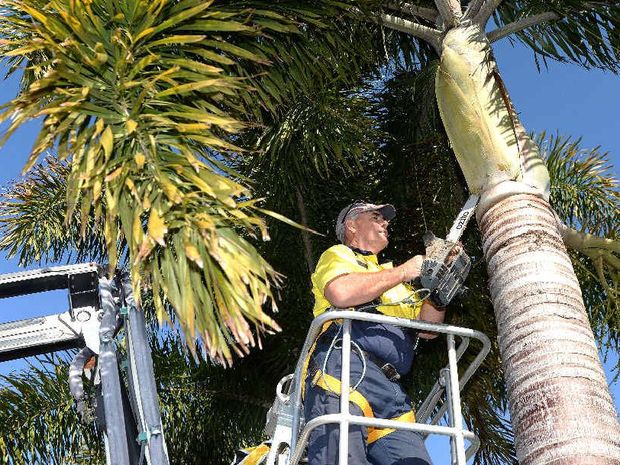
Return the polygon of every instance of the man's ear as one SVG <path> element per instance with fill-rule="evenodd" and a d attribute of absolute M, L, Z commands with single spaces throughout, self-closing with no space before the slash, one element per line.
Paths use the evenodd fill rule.
<path fill-rule="evenodd" d="M 357 229 L 355 224 L 354 219 L 347 219 L 345 222 L 345 232 L 347 231 L 351 233 L 355 233 Z"/>

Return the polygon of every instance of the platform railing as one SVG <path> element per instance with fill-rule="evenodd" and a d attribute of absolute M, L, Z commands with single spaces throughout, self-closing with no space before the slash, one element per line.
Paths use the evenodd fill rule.
<path fill-rule="evenodd" d="M 475 435 L 463 427 L 460 392 L 487 355 L 491 346 L 489 338 L 481 332 L 466 328 L 417 320 L 413 320 L 351 310 L 332 310 L 319 315 L 312 323 L 302 349 L 296 368 L 290 393 L 293 415 L 289 465 L 298 465 L 312 430 L 319 426 L 332 423 L 339 423 L 341 433 L 339 439 L 339 464 L 348 465 L 348 430 L 350 425 L 360 425 L 420 432 L 424 435 L 437 434 L 450 437 L 452 448 L 452 464 L 465 465 L 467 460 L 474 455 L 480 444 Z M 424 332 L 430 332 L 447 335 L 448 365 L 440 371 L 440 378 L 418 410 L 415 423 L 408 423 L 385 419 L 369 418 L 349 413 L 351 336 L 351 320 L 380 323 L 409 328 Z M 304 363 L 314 342 L 318 337 L 324 324 L 331 320 L 342 320 L 342 359 L 340 403 L 340 413 L 319 416 L 306 423 L 304 429 L 300 432 L 302 413 L 302 386 L 305 381 L 302 377 Z M 463 372 L 462 378 L 458 377 L 458 363 L 469 346 L 470 339 L 475 339 L 481 342 L 482 346 L 476 356 Z M 448 413 L 448 426 L 437 425 L 446 412 Z M 456 346 L 455 337 L 460 337 L 461 342 Z M 465 450 L 465 440 L 469 441 L 469 447 Z M 437 407 L 444 397 L 445 392 L 445 400 L 441 406 Z"/>

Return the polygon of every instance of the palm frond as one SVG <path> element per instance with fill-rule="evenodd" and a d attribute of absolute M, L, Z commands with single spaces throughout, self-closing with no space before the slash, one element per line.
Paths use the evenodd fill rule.
<path fill-rule="evenodd" d="M 252 143 L 254 151 L 249 169 L 250 173 L 261 172 L 261 181 L 264 182 L 267 173 L 278 179 L 278 184 L 289 186 L 289 194 L 294 186 L 303 185 L 309 177 L 317 176 L 323 178 L 339 174 L 356 172 L 361 169 L 360 161 L 364 154 L 372 154 L 376 152 L 373 142 L 376 132 L 373 119 L 368 113 L 369 103 L 367 98 L 360 92 L 347 94 L 346 90 L 330 89 L 318 89 L 312 97 L 303 97 L 289 103 L 288 110 L 258 134 Z"/>
<path fill-rule="evenodd" d="M 600 147 L 586 149 L 582 147 L 581 139 L 573 140 L 568 137 L 558 136 L 548 136 L 545 132 L 536 136 L 536 142 L 542 149 L 551 178 L 552 176 L 551 200 L 555 210 L 563 221 L 569 226 L 591 234 L 613 238 L 617 235 L 620 222 L 620 193 L 618 181 L 613 174 L 608 153 L 603 152 Z"/>
<path fill-rule="evenodd" d="M 36 166 L 26 174 L 25 178 L 7 187 L 0 197 L 0 250 L 6 251 L 8 257 L 17 256 L 21 266 L 44 262 L 77 261 L 95 261 L 104 262 L 106 254 L 102 224 L 95 224 L 93 215 L 82 219 L 77 211 L 69 221 L 65 221 L 66 203 L 66 181 L 69 174 L 69 168 L 66 163 L 60 162 L 56 158 L 48 157 L 45 162 Z"/>
<path fill-rule="evenodd" d="M 620 45 L 620 1 L 595 1 L 573 0 L 554 2 L 535 0 L 511 0 L 502 2 L 494 15 L 495 22 L 500 27 L 527 17 L 546 12 L 555 12 L 560 19 L 536 25 L 517 33 L 516 38 L 532 49 L 536 54 L 537 64 L 539 59 L 546 64 L 547 58 L 563 62 L 571 62 L 585 67 L 606 69 L 616 73 L 620 70 L 618 58 L 618 49 Z"/>
<path fill-rule="evenodd" d="M 160 318 L 165 316 L 164 298 L 174 306 L 191 348 L 199 339 L 212 357 L 231 362 L 233 349 L 240 355 L 255 343 L 252 328 L 262 330 L 277 329 L 276 323 L 264 312 L 272 298 L 271 285 L 279 279 L 274 269 L 260 256 L 248 238 L 267 238 L 266 227 L 249 190 L 225 164 L 236 149 L 232 136 L 245 126 L 244 97 L 253 91 L 241 69 L 245 63 L 259 69 L 276 57 L 271 35 L 300 34 L 302 29 L 321 27 L 320 19 L 283 1 L 277 7 L 288 14 L 257 8 L 266 2 L 243 2 L 228 6 L 194 0 L 148 2 L 137 0 L 114 3 L 99 1 L 85 3 L 59 0 L 48 3 L 32 0 L 24 2 L 7 1 L 0 22 L 3 54 L 26 68 L 27 85 L 21 94 L 4 106 L 0 120 L 10 120 L 4 140 L 29 119 L 41 118 L 43 123 L 25 170 L 29 169 L 41 154 L 51 151 L 71 166 L 67 184 L 67 219 L 77 210 L 83 219 L 93 214 L 96 223 L 102 222 L 111 268 L 119 262 L 119 243 L 127 246 L 134 287 L 151 282 Z"/>
<path fill-rule="evenodd" d="M 0 463 L 14 465 L 36 465 L 101 464 L 105 463 L 102 440 L 93 425 L 81 424 L 68 388 L 69 366 L 67 360 L 61 356 L 54 355 L 39 358 L 33 362 L 24 370 L 6 375 L 0 375 L 0 411 L 2 415 L 0 423 Z"/>
<path fill-rule="evenodd" d="M 377 46 L 376 32 L 368 22 L 361 21 L 350 12 L 358 4 L 367 2 L 352 1 L 344 3 L 322 1 L 297 3 L 295 11 L 303 12 L 309 23 L 321 27 L 306 28 L 303 35 L 281 37 L 267 45 L 273 49 L 269 55 L 273 58 L 268 69 L 258 69 L 254 66 L 245 66 L 238 71 L 248 79 L 252 86 L 253 93 L 245 95 L 247 110 L 258 124 L 268 126 L 274 120 L 284 119 L 289 111 L 291 102 L 295 104 L 305 100 L 311 101 L 326 88 L 332 89 L 355 88 L 363 76 L 376 73 L 377 65 L 385 60 Z M 261 53 L 265 52 L 267 44 L 260 44 L 255 45 Z"/>

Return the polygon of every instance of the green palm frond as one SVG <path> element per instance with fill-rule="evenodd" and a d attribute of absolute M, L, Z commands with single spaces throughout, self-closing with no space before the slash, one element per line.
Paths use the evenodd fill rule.
<path fill-rule="evenodd" d="M 440 60 L 433 60 L 420 70 L 414 71 L 398 71 L 385 83 L 381 93 L 381 99 L 386 108 L 382 110 L 384 114 L 383 124 L 388 127 L 393 138 L 385 143 L 389 144 L 394 143 L 398 144 L 403 140 L 407 144 L 422 144 L 426 141 L 436 139 L 443 131 L 443 126 L 439 114 L 436 102 L 435 87 L 435 77 Z"/>
<path fill-rule="evenodd" d="M 537 0 L 509 0 L 501 3 L 494 16 L 497 25 L 502 26 L 536 14 L 548 12 L 556 13 L 560 19 L 543 23 L 529 28 L 517 33 L 516 37 L 535 52 L 537 59 L 541 58 L 544 63 L 547 58 L 564 62 L 572 62 L 588 68 L 600 68 L 619 72 L 618 50 L 620 46 L 620 1 L 596 1 L 574 0 L 552 2 Z"/>
<path fill-rule="evenodd" d="M 362 93 L 350 93 L 333 89 L 318 89 L 312 97 L 306 96 L 289 103 L 288 110 L 263 130 L 257 137 L 253 144 L 257 153 L 254 157 L 249 169 L 253 172 L 261 170 L 261 181 L 265 171 L 277 177 L 281 183 L 291 186 L 302 185 L 310 176 L 328 177 L 335 174 L 352 173 L 361 169 L 360 161 L 365 153 L 370 154 L 377 152 L 372 142 L 377 132 L 374 127 L 374 121 L 368 113 L 369 101 Z"/>
<path fill-rule="evenodd" d="M 551 203 L 560 218 L 568 227 L 562 227 L 565 243 L 574 250 L 571 254 L 594 329 L 603 343 L 607 342 L 617 347 L 620 342 L 620 193 L 618 180 L 614 177 L 607 153 L 602 152 L 599 147 L 585 149 L 581 147 L 581 139 L 573 140 L 567 137 L 547 135 L 543 133 L 535 137 L 545 157 L 551 180 Z"/>
<path fill-rule="evenodd" d="M 305 30 L 305 35 L 282 37 L 270 44 L 273 58 L 268 70 L 259 70 L 250 65 L 238 71 L 250 81 L 256 95 L 245 95 L 247 112 L 253 112 L 254 119 L 261 125 L 270 125 L 272 120 L 285 119 L 291 105 L 297 105 L 304 100 L 312 100 L 325 89 L 353 88 L 358 85 L 362 75 L 374 73 L 383 56 L 376 46 L 376 32 L 364 21 L 360 21 L 351 12 L 353 5 L 366 2 L 353 1 L 346 4 L 322 1 L 297 3 L 296 9 L 307 15 L 308 22 L 320 27 Z M 265 45 L 259 44 L 260 50 L 264 51 Z"/>
<path fill-rule="evenodd" d="M 61 356 L 46 356 L 31 363 L 25 370 L 7 375 L 0 375 L 0 463 L 9 465 L 93 465 L 105 463 L 102 440 L 93 426 L 80 423 L 68 386 L 69 368 L 67 360 Z"/>
<path fill-rule="evenodd" d="M 82 220 L 76 211 L 70 221 L 65 221 L 66 203 L 66 181 L 69 174 L 69 165 L 49 156 L 44 163 L 37 165 L 26 174 L 25 178 L 9 186 L 0 197 L 0 249 L 6 251 L 8 256 L 18 256 L 20 265 L 25 266 L 38 262 L 58 262 L 62 260 L 86 261 L 90 260 L 104 262 L 106 256 L 105 241 L 102 235 L 102 224 L 95 224 L 92 215 Z"/>
<path fill-rule="evenodd" d="M 618 180 L 614 177 L 608 154 L 601 151 L 600 147 L 586 149 L 582 147 L 581 139 L 574 140 L 559 135 L 551 136 L 541 132 L 536 138 L 536 142 L 541 147 L 552 180 L 551 193 L 551 200 L 555 210 L 563 221 L 569 226 L 591 234 L 612 238 L 617 236 L 620 224 L 620 193 Z"/>
<path fill-rule="evenodd" d="M 263 260 L 248 239 L 268 237 L 265 224 L 248 187 L 226 165 L 230 153 L 238 150 L 234 144 L 234 134 L 244 127 L 247 113 L 243 103 L 253 91 L 241 70 L 245 64 L 257 70 L 275 58 L 271 35 L 299 33 L 317 26 L 318 20 L 302 9 L 297 12 L 290 2 L 279 2 L 277 7 L 289 14 L 251 7 L 268 5 L 263 2 L 245 2 L 225 7 L 197 0 L 147 2 L 142 0 L 77 2 L 58 0 L 49 3 L 32 0 L 24 2 L 6 2 L 0 25 L 2 55 L 26 68 L 26 76 L 32 79 L 20 95 L 4 106 L 0 120 L 10 120 L 4 141 L 24 122 L 40 117 L 43 124 L 25 170 L 31 167 L 41 154 L 52 151 L 71 166 L 67 184 L 68 219 L 77 211 L 83 219 L 92 214 L 96 223 L 103 223 L 110 267 L 117 265 L 120 243 L 127 246 L 134 286 L 151 283 L 160 319 L 166 318 L 162 297 L 174 306 L 191 348 L 195 339 L 201 340 L 211 356 L 231 362 L 231 346 L 239 354 L 255 343 L 251 328 L 277 329 L 276 323 L 263 311 L 272 299 L 271 285 L 279 279 L 273 268 Z"/>

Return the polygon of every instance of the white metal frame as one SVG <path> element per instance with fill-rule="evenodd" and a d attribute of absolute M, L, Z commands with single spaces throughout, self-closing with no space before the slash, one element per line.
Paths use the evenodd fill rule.
<path fill-rule="evenodd" d="M 359 425 L 415 431 L 425 434 L 438 434 L 450 437 L 452 446 L 452 464 L 465 465 L 468 458 L 474 455 L 479 446 L 479 441 L 473 433 L 464 428 L 461 409 L 460 392 L 489 352 L 491 344 L 489 338 L 479 331 L 445 324 L 436 324 L 418 320 L 413 320 L 351 310 L 327 311 L 313 321 L 301 352 L 295 372 L 288 401 L 292 417 L 290 440 L 290 460 L 287 465 L 297 465 L 301 458 L 311 432 L 316 427 L 330 423 L 339 423 L 341 431 L 348 431 L 349 425 Z M 416 423 L 406 423 L 392 420 L 369 418 L 349 413 L 351 335 L 351 320 L 381 323 L 446 335 L 448 348 L 448 366 L 441 370 L 440 378 L 418 410 Z M 301 391 L 304 380 L 301 379 L 304 363 L 314 342 L 319 335 L 324 324 L 331 320 L 342 320 L 342 368 L 340 402 L 340 413 L 320 416 L 309 421 L 300 433 L 302 418 L 302 406 Z M 459 379 L 457 364 L 473 338 L 483 343 L 481 349 Z M 348 434 L 340 434 L 339 453 L 339 464 L 344 465 L 348 463 Z M 439 420 L 448 412 L 448 426 L 438 426 Z M 280 445 L 274 441 L 270 455 L 272 461 Z M 455 340 L 456 335 L 462 339 L 457 348 Z M 437 408 L 445 392 L 446 401 Z M 469 446 L 465 450 L 465 440 L 469 441 Z"/>

